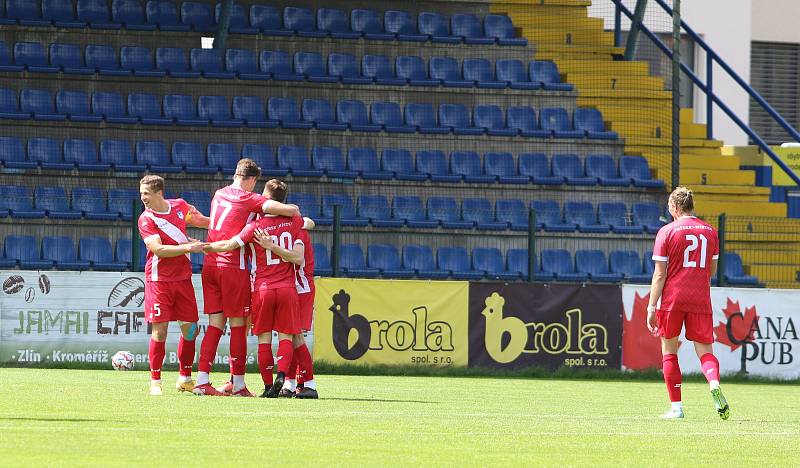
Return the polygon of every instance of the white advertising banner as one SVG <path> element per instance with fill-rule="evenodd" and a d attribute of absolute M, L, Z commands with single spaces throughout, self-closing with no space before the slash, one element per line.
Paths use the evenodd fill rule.
<path fill-rule="evenodd" d="M 143 311 L 144 291 L 143 273 L 126 272 L 8 271 L 0 270 L 3 290 L 0 294 L 0 364 L 31 364 L 60 366 L 69 363 L 110 363 L 110 358 L 117 350 L 129 350 L 135 355 L 138 368 L 146 368 L 149 334 Z M 180 330 L 175 322 L 169 328 L 165 365 L 177 365 L 177 343 Z M 201 280 L 199 274 L 192 277 L 200 316 L 197 352 L 207 325 L 207 320 L 203 312 Z M 227 364 L 229 347 L 227 328 L 219 346 L 215 364 Z M 251 334 L 248 338 L 248 363 L 254 363 L 257 346 L 257 339 Z M 306 338 L 310 348 L 314 336 L 310 334 Z"/>
<path fill-rule="evenodd" d="M 752 375 L 786 379 L 800 379 L 800 290 L 787 290 L 740 288 L 711 288 L 715 342 L 713 346 L 714 353 L 719 360 L 722 374 L 730 374 L 745 371 Z M 634 370 L 661 367 L 660 340 L 650 335 L 645 325 L 649 295 L 649 285 L 624 285 L 623 290 L 624 323 L 623 328 L 623 368 Z M 678 355 L 682 372 L 700 373 L 699 362 L 691 342 L 687 342 L 682 334 Z"/>

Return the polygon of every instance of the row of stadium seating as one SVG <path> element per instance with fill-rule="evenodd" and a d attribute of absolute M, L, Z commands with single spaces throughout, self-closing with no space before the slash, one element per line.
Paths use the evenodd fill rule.
<path fill-rule="evenodd" d="M 19 103 L 15 91 L 0 87 L 0 119 L 57 121 L 70 120 L 80 122 L 127 124 L 233 127 L 304 129 L 316 128 L 320 130 L 401 133 L 415 133 L 533 137 L 537 138 L 616 139 L 617 133 L 606 131 L 600 112 L 591 108 L 577 108 L 573 120 L 563 107 L 540 109 L 541 123 L 532 106 L 511 106 L 505 112 L 497 105 L 476 105 L 474 110 L 462 104 L 439 104 L 438 124 L 433 105 L 410 103 L 405 105 L 405 114 L 396 102 L 372 102 L 369 113 L 364 102 L 357 100 L 339 100 L 335 106 L 325 99 L 304 99 L 302 103 L 303 115 L 294 98 L 269 97 L 266 106 L 262 98 L 254 96 L 235 96 L 231 107 L 226 96 L 199 96 L 196 107 L 192 95 L 170 94 L 163 96 L 163 114 L 160 100 L 154 94 L 132 93 L 127 96 L 127 111 L 124 96 L 114 92 L 92 92 L 90 111 L 88 96 L 81 91 L 60 90 L 54 99 L 49 91 L 41 89 L 21 89 Z"/>
<path fill-rule="evenodd" d="M 462 88 L 478 88 L 571 91 L 572 84 L 562 83 L 556 65 L 550 61 L 531 61 L 526 64 L 516 59 L 495 60 L 494 68 L 489 60 L 482 58 L 469 58 L 460 63 L 457 59 L 445 56 L 431 57 L 426 67 L 424 59 L 418 56 L 396 56 L 393 64 L 386 55 L 364 55 L 360 60 L 352 54 L 332 53 L 327 56 L 327 63 L 321 54 L 310 52 L 296 52 L 293 56 L 281 51 L 263 50 L 257 57 L 255 52 L 243 49 L 227 49 L 224 55 L 218 50 L 191 48 L 188 62 L 183 48 L 161 47 L 156 49 L 154 61 L 150 49 L 136 46 L 122 46 L 118 60 L 116 50 L 111 46 L 88 44 L 82 54 L 80 46 L 74 44 L 54 43 L 49 45 L 49 56 L 44 46 L 37 42 L 16 42 L 13 48 L 13 58 L 4 42 L 0 42 L 0 71 L 92 75 L 191 78 L 297 81 L 306 80 L 319 83 L 372 84 L 403 86 L 440 86 Z"/>
<path fill-rule="evenodd" d="M 242 6 L 235 4 L 230 17 L 230 31 L 237 34 L 256 34 L 321 38 L 413 41 L 418 42 L 429 41 L 454 44 L 462 43 L 484 45 L 495 44 L 517 46 L 527 46 L 527 40 L 517 37 L 510 19 L 503 15 L 485 15 L 482 22 L 475 14 L 457 13 L 448 18 L 435 12 L 421 12 L 416 19 L 407 11 L 389 10 L 380 15 L 377 11 L 368 9 L 352 9 L 349 15 L 343 9 L 319 8 L 315 14 L 310 9 L 290 6 L 284 7 L 282 16 L 274 6 L 256 4 L 251 6 L 247 16 Z M 41 0 L 41 8 L 38 0 L 5 0 L 5 13 L 0 20 L 0 24 L 30 26 L 109 29 L 184 31 L 210 32 L 215 29 L 221 13 L 221 4 L 217 3 L 213 16 L 210 5 L 201 2 L 183 1 L 179 10 L 171 1 L 149 0 L 143 9 L 140 0 L 113 0 L 109 9 L 107 0 L 78 0 L 74 7 L 72 0 Z"/>

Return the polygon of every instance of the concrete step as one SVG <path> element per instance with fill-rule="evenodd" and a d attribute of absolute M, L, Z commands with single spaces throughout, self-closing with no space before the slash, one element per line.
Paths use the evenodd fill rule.
<path fill-rule="evenodd" d="M 681 181 L 681 185 L 688 187 L 696 193 L 696 197 L 705 201 L 714 202 L 760 202 L 764 203 L 769 202 L 769 194 L 726 193 L 709 193 L 700 191 L 702 187 L 720 187 L 718 186 L 705 186 L 688 183 Z"/>
<path fill-rule="evenodd" d="M 593 71 L 597 72 L 600 70 L 606 74 L 610 73 L 628 76 L 649 76 L 649 65 L 645 62 L 633 61 L 594 60 L 596 61 L 564 61 L 559 64 L 559 70 L 569 76 L 569 73 L 574 72 L 579 74 Z"/>
<path fill-rule="evenodd" d="M 707 201 L 699 197 L 695 202 L 695 208 L 697 213 L 705 217 L 714 216 L 724 213 L 729 216 L 748 216 L 771 217 L 778 217 L 785 218 L 787 211 L 785 203 L 753 202 L 748 202 L 726 201 L 722 202 L 714 201 Z M 775 236 L 780 236 L 780 234 L 775 234 Z"/>
<path fill-rule="evenodd" d="M 582 89 L 631 90 L 658 91 L 663 91 L 663 80 L 654 77 L 644 76 L 638 76 L 628 77 L 617 75 L 606 76 L 587 73 L 571 73 L 569 76 L 569 81 Z"/>
<path fill-rule="evenodd" d="M 686 123 L 680 122 L 680 132 L 681 138 L 692 139 L 705 139 L 707 135 L 706 125 L 700 124 Z"/>
<path fill-rule="evenodd" d="M 790 218 L 758 218 L 730 218 L 727 222 L 726 229 L 731 232 L 754 233 L 771 233 L 790 234 L 794 236 L 790 241 L 795 243 L 792 247 L 800 252 L 800 219 Z M 764 248 L 781 249 L 787 248 L 783 244 L 776 246 L 768 246 Z"/>
<path fill-rule="evenodd" d="M 589 45 L 593 45 L 614 46 L 613 33 L 606 33 L 602 31 L 586 30 L 559 29 L 523 28 L 521 35 L 534 44 L 540 44 Z"/>
<path fill-rule="evenodd" d="M 704 185 L 696 184 L 689 187 L 699 194 L 717 195 L 736 196 L 749 196 L 753 195 L 762 196 L 769 196 L 771 190 L 767 187 L 750 186 L 740 185 Z"/>
<path fill-rule="evenodd" d="M 740 256 L 745 264 L 761 264 L 784 265 L 800 268 L 800 251 L 780 250 L 765 250 L 762 248 L 754 249 L 751 244 L 750 248 L 742 248 L 736 251 Z"/>
<path fill-rule="evenodd" d="M 681 154 L 680 161 L 680 167 L 683 169 L 711 169 L 738 170 L 740 166 L 740 159 L 735 156 L 699 156 L 688 154 Z"/>
<path fill-rule="evenodd" d="M 680 169 L 680 180 L 682 184 L 705 185 L 753 185 L 755 181 L 755 175 L 753 171 L 732 170 L 710 169 Z"/>

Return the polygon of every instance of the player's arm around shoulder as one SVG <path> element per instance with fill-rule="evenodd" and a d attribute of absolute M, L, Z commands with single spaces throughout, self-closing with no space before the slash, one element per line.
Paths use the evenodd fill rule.
<path fill-rule="evenodd" d="M 303 217 L 303 225 L 302 229 L 309 231 L 314 230 L 314 229 L 316 225 L 314 221 L 311 218 L 307 217 Z"/>
<path fill-rule="evenodd" d="M 268 200 L 263 203 L 262 207 L 263 213 L 278 216 L 292 217 L 301 215 L 298 205 L 286 204 L 272 200 Z"/>

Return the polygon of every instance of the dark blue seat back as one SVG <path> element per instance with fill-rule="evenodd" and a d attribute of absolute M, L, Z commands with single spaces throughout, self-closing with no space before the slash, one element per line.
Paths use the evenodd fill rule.
<path fill-rule="evenodd" d="M 413 269 L 423 271 L 431 271 L 436 270 L 435 258 L 432 251 L 429 246 L 407 245 L 403 247 L 403 264 L 405 268 Z"/>
<path fill-rule="evenodd" d="M 575 272 L 573 260 L 569 252 L 563 249 L 546 249 L 541 252 L 541 267 L 543 271 L 558 274 L 571 273 Z"/>

